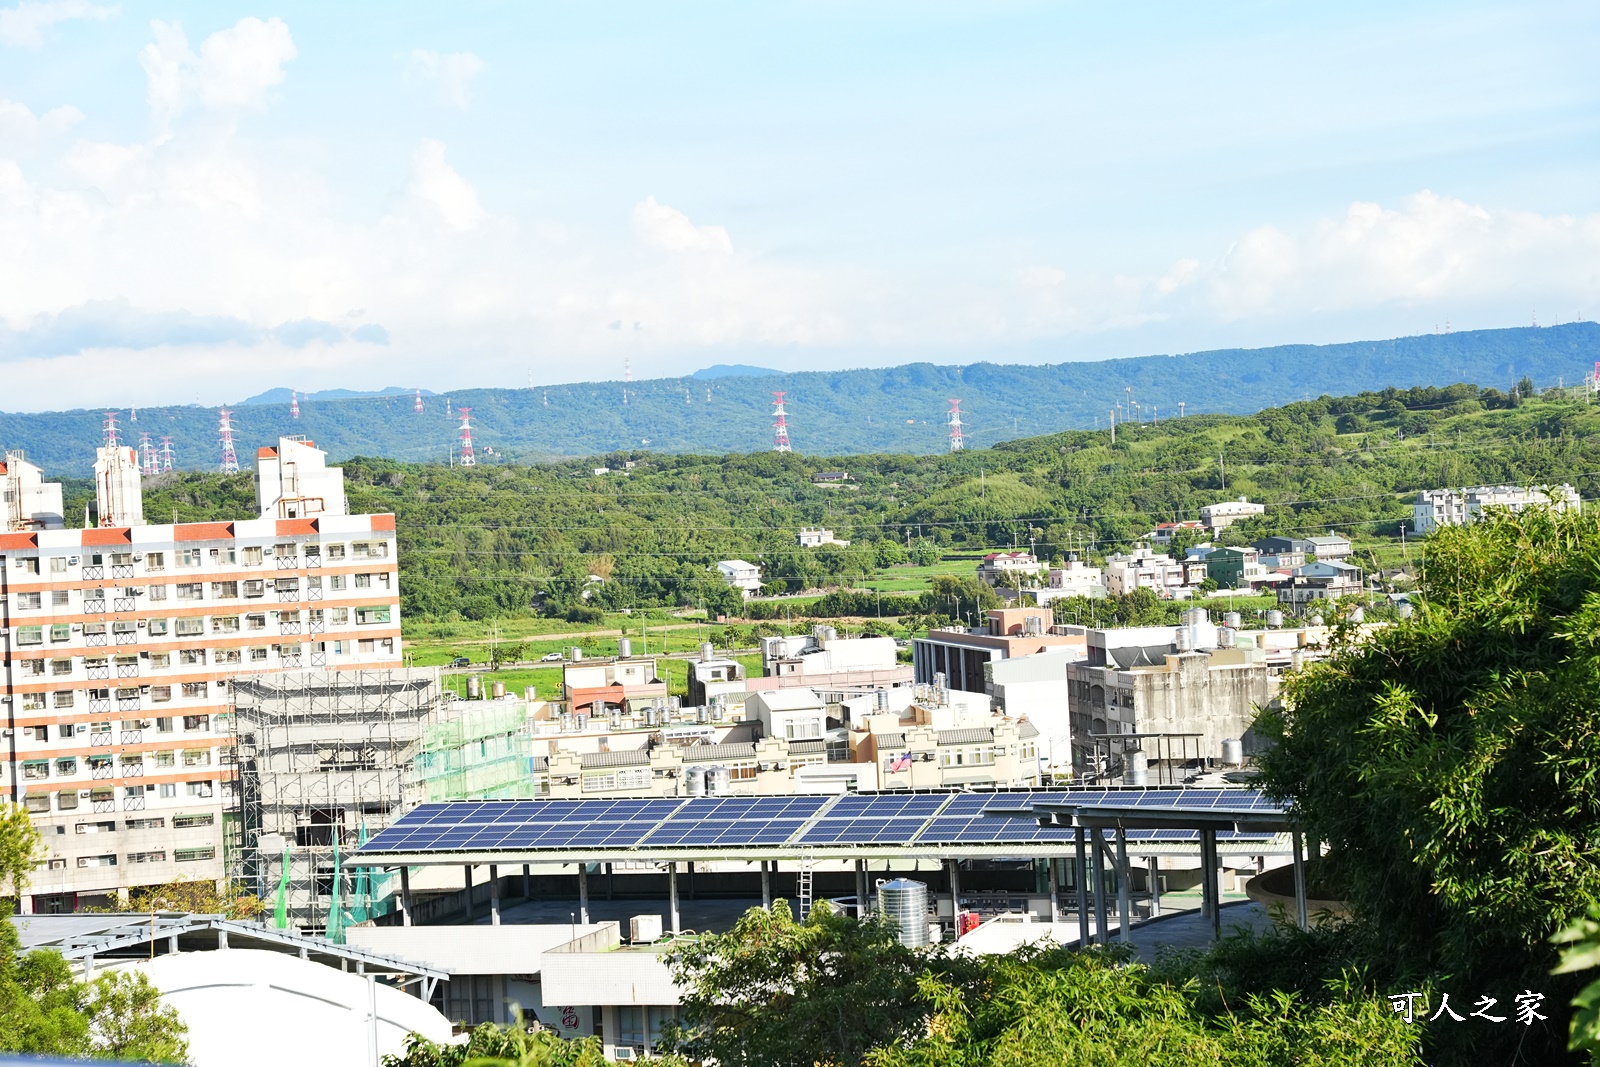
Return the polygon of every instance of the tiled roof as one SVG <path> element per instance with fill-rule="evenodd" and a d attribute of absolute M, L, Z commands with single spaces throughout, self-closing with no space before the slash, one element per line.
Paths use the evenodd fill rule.
<path fill-rule="evenodd" d="M 581 768 L 586 770 L 604 768 L 648 765 L 651 761 L 648 752 L 642 749 L 624 751 L 591 753 L 582 754 L 580 762 Z"/>
<path fill-rule="evenodd" d="M 789 742 L 787 751 L 791 754 L 807 754 L 824 753 L 826 749 L 826 742 L 820 738 L 812 740 L 798 740 Z"/>
<path fill-rule="evenodd" d="M 548 771 L 548 757 L 544 756 L 534 756 L 532 759 L 532 769 L 535 771 Z"/>
<path fill-rule="evenodd" d="M 1019 738 L 1026 739 L 1036 737 L 1040 735 L 1040 730 L 1029 720 L 1023 720 L 1019 723 L 1018 730 L 1018 734 Z"/>
<path fill-rule="evenodd" d="M 887 733 L 874 735 L 877 747 L 881 750 L 887 747 L 897 747 L 905 745 L 905 735 L 902 731 L 895 733 Z"/>
<path fill-rule="evenodd" d="M 682 759 L 686 762 L 704 762 L 745 758 L 754 758 L 756 746 L 752 743 L 738 743 L 712 744 L 690 746 L 682 750 Z"/>
<path fill-rule="evenodd" d="M 938 731 L 936 744 L 943 745 L 968 744 L 989 742 L 993 741 L 993 732 L 991 728 L 967 728 Z"/>

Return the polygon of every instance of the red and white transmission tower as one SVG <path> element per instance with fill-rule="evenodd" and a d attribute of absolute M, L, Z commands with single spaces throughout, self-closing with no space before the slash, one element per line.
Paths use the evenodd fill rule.
<path fill-rule="evenodd" d="M 961 412 L 959 408 L 960 399 L 949 399 L 951 407 L 948 416 L 949 428 L 949 451 L 954 452 L 964 450 Z"/>
<path fill-rule="evenodd" d="M 300 416 L 300 411 L 298 401 L 298 395 L 297 391 L 292 391 L 291 396 L 290 414 L 293 419 L 298 420 Z"/>
<path fill-rule="evenodd" d="M 630 383 L 632 382 L 631 357 L 625 358 L 624 377 L 624 381 Z"/>
<path fill-rule="evenodd" d="M 219 410 L 219 437 L 221 448 L 221 472 L 225 474 L 237 474 L 240 470 L 233 437 L 233 430 L 230 419 L 232 412 L 222 406 Z"/>
<path fill-rule="evenodd" d="M 117 412 L 108 411 L 103 413 L 105 420 L 104 426 L 105 442 L 107 447 L 115 448 L 118 443 L 116 429 Z"/>
<path fill-rule="evenodd" d="M 130 423 L 137 423 L 137 413 L 136 408 L 130 408 Z"/>
<path fill-rule="evenodd" d="M 413 409 L 415 414 L 422 414 L 424 411 L 424 405 L 422 395 L 420 389 L 416 389 Z"/>
<path fill-rule="evenodd" d="M 161 463 L 161 470 L 165 472 L 173 470 L 174 462 L 174 455 L 172 447 L 172 437 L 168 436 L 162 436 L 162 446 L 160 451 Z"/>
<path fill-rule="evenodd" d="M 460 465 L 466 467 L 475 466 L 475 457 L 470 422 L 470 407 L 458 407 L 457 410 L 461 419 L 460 436 Z"/>
<path fill-rule="evenodd" d="M 775 419 L 774 432 L 774 450 L 778 452 L 792 452 L 786 420 L 786 413 L 784 405 L 785 392 L 776 391 L 771 394 L 775 397 L 773 415 Z"/>
<path fill-rule="evenodd" d="M 150 477 L 159 473 L 159 467 L 157 454 L 151 439 L 151 434 L 147 432 L 141 432 L 140 437 L 139 453 L 141 474 L 145 477 Z"/>

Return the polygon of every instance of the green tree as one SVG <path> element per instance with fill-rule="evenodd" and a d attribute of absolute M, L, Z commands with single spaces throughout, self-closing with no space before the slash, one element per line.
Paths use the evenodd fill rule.
<path fill-rule="evenodd" d="M 1550 1021 L 1510 1030 L 1462 1031 L 1436 1026 L 1437 1063 L 1561 1062 L 1574 979 L 1547 977 L 1556 956 L 1549 937 L 1600 898 L 1600 778 L 1600 687 L 1600 526 L 1590 519 L 1538 508 L 1461 528 L 1445 528 L 1429 538 L 1421 610 L 1362 644 L 1343 643 L 1331 659 L 1291 675 L 1284 689 L 1284 713 L 1258 719 L 1257 730 L 1278 743 L 1262 763 L 1267 789 L 1287 800 L 1310 835 L 1330 844 L 1329 872 L 1372 937 L 1367 961 L 1405 983 L 1446 975 L 1452 988 L 1498 996 L 1505 1005 L 1522 990 L 1544 991 Z"/>
<path fill-rule="evenodd" d="M 927 567 L 935 565 L 940 561 L 941 553 L 937 545 L 930 541 L 923 539 L 918 539 L 913 545 L 910 555 L 912 562 L 919 567 Z"/>
<path fill-rule="evenodd" d="M 457 1044 L 437 1044 L 415 1033 L 408 1035 L 404 1055 L 388 1055 L 383 1058 L 383 1067 L 607 1067 L 600 1040 L 594 1037 L 566 1040 L 548 1030 L 539 1029 L 531 1032 L 521 1025 L 520 1016 L 517 1025 L 501 1028 L 492 1023 L 484 1023 L 470 1031 L 467 1041 Z M 669 1058 L 668 1063 L 682 1063 L 675 1058 Z"/>
<path fill-rule="evenodd" d="M 818 903 L 803 922 L 795 921 L 786 902 L 778 901 L 771 910 L 751 909 L 725 934 L 708 936 L 679 948 L 667 960 L 683 992 L 682 1009 L 689 1056 L 711 1058 L 724 1067 L 843 1067 L 862 1063 L 874 1046 L 898 1044 L 921 1034 L 928 1011 L 916 998 L 918 980 L 945 957 L 902 947 L 887 922 L 859 922 Z"/>
<path fill-rule="evenodd" d="M 161 1005 L 159 991 L 142 972 L 122 971 L 103 974 L 88 985 L 85 1012 L 96 1057 L 143 1063 L 184 1063 L 187 1057 L 186 1029 L 175 1008 Z"/>
<path fill-rule="evenodd" d="M 39 834 L 27 812 L 21 805 L 0 800 L 0 891 L 6 891 L 13 900 L 20 899 L 25 892 L 33 869 L 42 861 L 45 851 Z"/>

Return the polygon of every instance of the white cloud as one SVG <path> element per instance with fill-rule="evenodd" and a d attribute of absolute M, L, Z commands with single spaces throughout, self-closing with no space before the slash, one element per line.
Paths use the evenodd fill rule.
<path fill-rule="evenodd" d="M 10 8 L 0 9 L 0 44 L 35 49 L 42 47 L 46 30 L 57 23 L 78 19 L 101 20 L 115 15 L 118 9 L 113 6 L 96 5 L 84 0 L 26 0 Z"/>
<path fill-rule="evenodd" d="M 484 64 L 478 56 L 470 52 L 462 52 L 442 54 L 431 50 L 417 49 L 411 53 L 408 70 L 412 75 L 434 83 L 443 103 L 465 110 L 470 102 L 472 80 L 483 70 Z"/>
<path fill-rule="evenodd" d="M 35 137 L 54 135 L 65 131 L 80 122 L 84 117 L 81 111 L 69 105 L 56 107 L 37 115 L 26 105 L 0 97 L 0 139 L 11 141 L 24 141 Z"/>
<path fill-rule="evenodd" d="M 463 231 L 472 229 L 484 220 L 486 214 L 479 201 L 476 190 L 445 161 L 445 147 L 441 142 L 425 139 L 419 145 L 413 156 L 413 170 L 410 188 L 412 194 L 432 206 L 451 229 Z"/>
<path fill-rule="evenodd" d="M 658 202 L 653 195 L 648 197 L 634 206 L 633 221 L 636 231 L 651 245 L 674 252 L 708 252 L 731 255 L 733 251 L 732 241 L 726 228 L 713 225 L 697 226 L 681 211 Z"/>
<path fill-rule="evenodd" d="M 210 111 L 262 110 L 266 107 L 270 91 L 285 79 L 284 65 L 297 58 L 297 50 L 287 26 L 278 17 L 264 20 L 247 16 L 230 28 L 212 34 L 204 40 L 197 55 L 191 48 L 180 25 L 153 20 L 151 27 L 154 39 L 140 53 L 140 62 L 146 72 L 148 97 L 156 127 L 165 130 L 179 114 L 195 103 Z"/>

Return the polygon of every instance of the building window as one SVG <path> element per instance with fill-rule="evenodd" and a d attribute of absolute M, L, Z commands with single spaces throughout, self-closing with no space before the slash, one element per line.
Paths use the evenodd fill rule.
<path fill-rule="evenodd" d="M 730 781 L 746 781 L 756 779 L 758 774 L 757 766 L 754 761 L 741 761 L 725 765 L 730 773 Z"/>
<path fill-rule="evenodd" d="M 16 643 L 20 646 L 36 646 L 43 644 L 43 626 L 24 626 L 16 628 Z"/>
<path fill-rule="evenodd" d="M 391 610 L 389 606 L 361 608 L 356 609 L 356 625 L 368 625 L 378 623 L 389 623 L 391 619 Z"/>
<path fill-rule="evenodd" d="M 177 566 L 181 568 L 192 568 L 202 566 L 202 550 L 196 547 L 187 547 L 177 550 Z"/>
<path fill-rule="evenodd" d="M 56 760 L 56 774 L 63 776 L 70 776 L 77 773 L 77 757 L 63 757 Z"/>
<path fill-rule="evenodd" d="M 387 542 L 354 542 L 351 546 L 353 558 L 359 559 L 378 558 L 388 558 L 388 547 Z"/>
<path fill-rule="evenodd" d="M 347 626 L 349 623 L 349 610 L 346 608 L 334 608 L 329 610 L 328 615 L 330 625 L 338 627 Z"/>
<path fill-rule="evenodd" d="M 370 588 L 372 583 L 372 574 L 356 574 L 354 577 L 354 587 L 358 589 Z"/>
<path fill-rule="evenodd" d="M 40 574 L 40 560 L 36 557 L 26 557 L 17 559 L 17 568 L 27 574 L 36 575 Z"/>
<path fill-rule="evenodd" d="M 342 575 L 331 575 L 328 579 L 330 589 L 334 591 L 342 591 L 346 589 L 346 576 Z"/>
<path fill-rule="evenodd" d="M 214 599 L 236 599 L 239 595 L 239 585 L 237 581 L 212 582 L 212 595 Z"/>
<path fill-rule="evenodd" d="M 22 610 L 38 609 L 42 607 L 42 597 L 40 593 L 33 592 L 31 593 L 21 593 L 17 594 L 17 607 Z"/>
<path fill-rule="evenodd" d="M 205 681 L 197 682 L 183 683 L 182 688 L 182 693 L 185 698 L 203 698 L 207 696 L 208 690 L 208 686 Z"/>
<path fill-rule="evenodd" d="M 166 862 L 166 854 L 164 850 L 154 850 L 156 851 L 133 852 L 128 854 L 128 863 L 133 864 L 160 862 Z"/>
<path fill-rule="evenodd" d="M 150 601 L 165 601 L 168 597 L 168 585 L 153 584 L 148 587 L 147 595 Z"/>
<path fill-rule="evenodd" d="M 168 634 L 169 630 L 169 623 L 167 619 L 163 618 L 147 620 L 146 627 L 146 631 L 149 636 L 164 636 Z"/>
<path fill-rule="evenodd" d="M 159 653 L 151 653 L 148 661 L 151 669 L 167 669 L 170 664 L 170 653 L 161 652 Z"/>
<path fill-rule="evenodd" d="M 126 820 L 126 826 L 128 830 L 137 830 L 160 829 L 165 828 L 165 819 L 161 817 L 143 818 Z"/>
<path fill-rule="evenodd" d="M 118 865 L 116 855 L 112 855 L 88 856 L 81 856 L 76 859 L 78 868 L 102 867 L 109 867 Z"/>
<path fill-rule="evenodd" d="M 62 590 L 56 590 L 51 593 L 52 601 L 52 607 L 57 608 L 65 608 L 70 606 L 70 595 L 68 591 Z"/>
<path fill-rule="evenodd" d="M 214 822 L 214 814 L 209 813 L 201 814 L 181 814 L 173 817 L 173 828 L 182 829 L 212 826 Z"/>
<path fill-rule="evenodd" d="M 163 783 L 159 785 L 159 797 L 163 799 L 170 799 L 176 797 L 176 783 Z"/>
<path fill-rule="evenodd" d="M 29 760 L 23 762 L 23 778 L 27 780 L 41 780 L 49 777 L 49 762 L 46 758 L 39 760 Z"/>
<path fill-rule="evenodd" d="M 69 708 L 75 705 L 75 693 L 72 691 L 60 691 L 53 694 L 53 706 L 58 709 Z"/>
<path fill-rule="evenodd" d="M 206 661 L 206 654 L 204 649 L 181 649 L 178 654 L 180 664 L 185 665 L 203 665 Z"/>
<path fill-rule="evenodd" d="M 812 739 L 820 739 L 823 735 L 821 719 L 791 719 L 785 723 L 785 735 L 787 740 Z"/>
<path fill-rule="evenodd" d="M 204 583 L 181 583 L 176 586 L 176 599 L 183 601 L 202 601 L 204 597 Z"/>
<path fill-rule="evenodd" d="M 45 672 L 43 659 L 38 659 L 19 661 L 21 675 L 25 678 L 42 677 Z"/>
<path fill-rule="evenodd" d="M 183 767 L 190 767 L 209 766 L 211 762 L 211 753 L 209 749 L 189 749 L 182 752 Z"/>
<path fill-rule="evenodd" d="M 150 552 L 145 554 L 145 567 L 148 572 L 159 572 L 165 570 L 165 556 L 164 552 Z"/>
<path fill-rule="evenodd" d="M 244 616 L 245 624 L 246 630 L 265 630 L 267 621 L 265 613 L 256 613 Z"/>
<path fill-rule="evenodd" d="M 174 861 L 181 863 L 186 862 L 207 861 L 215 858 L 215 848 L 211 846 L 198 847 L 174 850 Z"/>
<path fill-rule="evenodd" d="M 323 545 L 325 554 L 330 559 L 344 559 L 346 554 L 345 544 L 341 543 L 327 544 Z"/>
<path fill-rule="evenodd" d="M 260 545 L 251 547 L 245 547 L 240 550 L 241 556 L 241 562 L 246 566 L 257 566 L 261 564 L 263 560 L 263 549 Z"/>
<path fill-rule="evenodd" d="M 212 633 L 238 633 L 240 628 L 240 620 L 238 616 L 221 616 L 212 618 Z"/>
<path fill-rule="evenodd" d="M 186 715 L 183 719 L 183 729 L 187 732 L 207 731 L 210 727 L 210 717 L 206 715 Z M 195 683 L 203 685 L 205 683 Z"/>
<path fill-rule="evenodd" d="M 209 798 L 213 796 L 214 788 L 214 783 L 211 781 L 187 782 L 187 792 L 189 796 L 198 797 Z"/>
<path fill-rule="evenodd" d="M 63 643 L 68 642 L 72 639 L 71 624 L 53 624 L 50 628 L 50 638 L 53 643 Z M 20 629 L 24 631 L 29 628 L 24 627 Z M 19 640 L 19 644 L 24 642 Z"/>
<path fill-rule="evenodd" d="M 67 561 L 66 557 L 51 557 L 50 562 L 50 569 L 51 573 L 59 574 L 67 572 Z"/>
<path fill-rule="evenodd" d="M 267 662 L 268 657 L 268 649 L 265 647 L 254 647 L 249 650 L 250 662 L 255 663 Z"/>
<path fill-rule="evenodd" d="M 175 752 L 172 750 L 161 750 L 153 753 L 152 760 L 153 765 L 158 768 L 171 768 L 175 766 Z"/>

